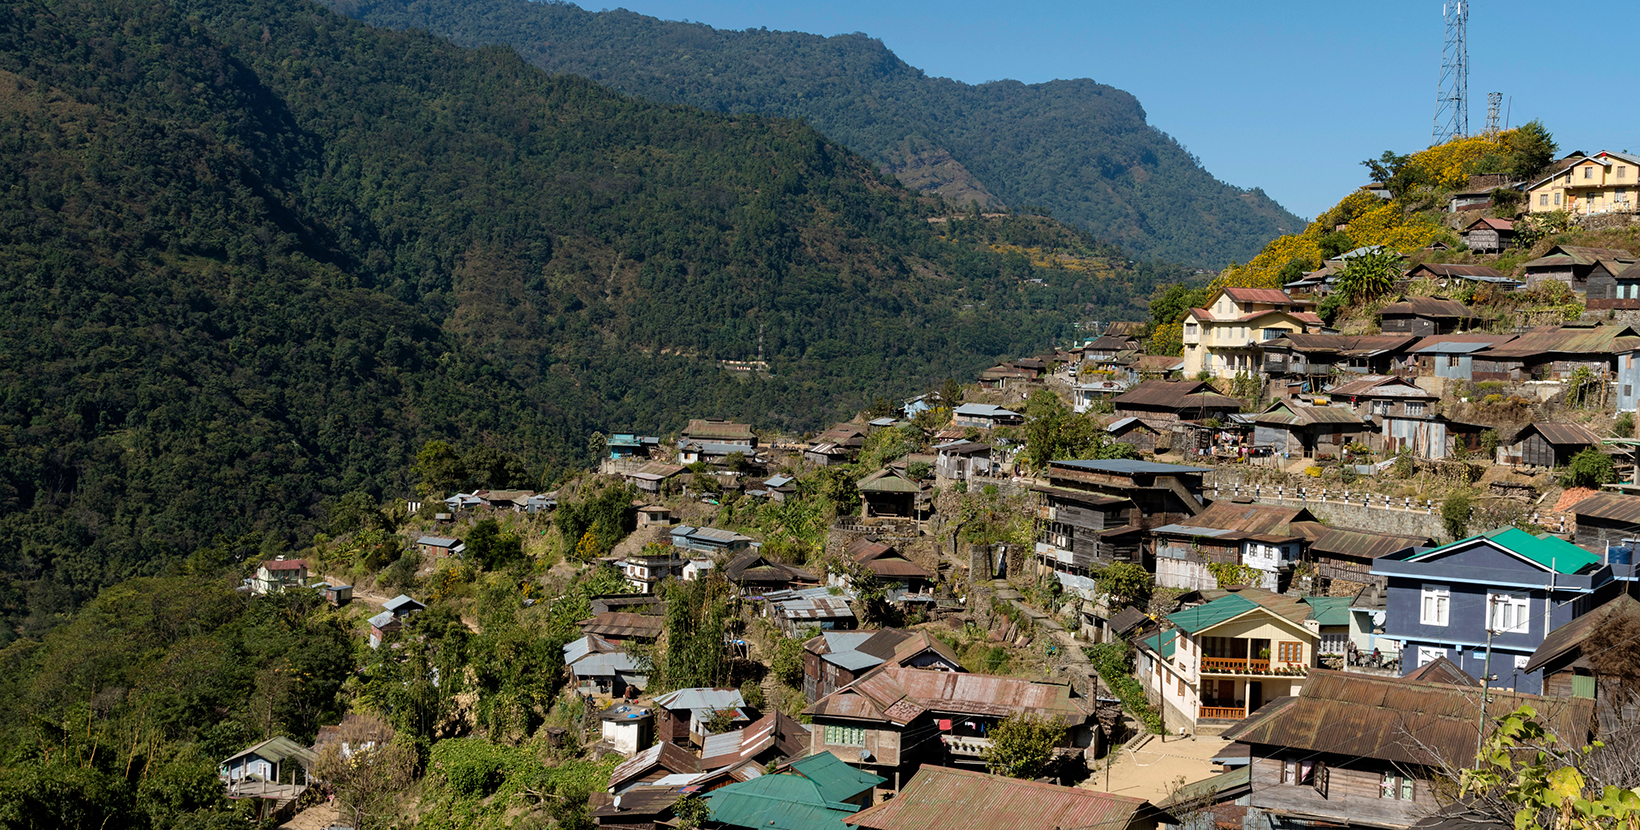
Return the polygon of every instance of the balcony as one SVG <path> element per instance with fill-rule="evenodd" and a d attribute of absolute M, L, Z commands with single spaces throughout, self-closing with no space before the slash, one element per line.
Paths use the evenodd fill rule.
<path fill-rule="evenodd" d="M 1206 705 L 1199 707 L 1199 719 L 1241 720 L 1247 716 L 1246 707 L 1211 707 Z"/>
<path fill-rule="evenodd" d="M 942 735 L 941 740 L 949 753 L 953 755 L 973 757 L 982 757 L 992 745 L 992 739 L 970 736 Z"/>
<path fill-rule="evenodd" d="M 1306 676 L 1309 668 L 1301 663 L 1273 662 L 1268 659 L 1202 657 L 1200 674 L 1211 674 L 1274 676 Z"/>

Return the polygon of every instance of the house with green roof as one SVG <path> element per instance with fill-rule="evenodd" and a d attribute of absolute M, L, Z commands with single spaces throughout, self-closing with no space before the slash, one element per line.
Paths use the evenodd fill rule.
<path fill-rule="evenodd" d="M 761 830 L 848 830 L 841 821 L 872 805 L 873 789 L 887 780 L 849 765 L 830 752 L 809 756 L 752 779 L 724 786 L 705 795 L 712 821 L 726 827 L 757 828 Z"/>
<path fill-rule="evenodd" d="M 1580 617 L 1623 591 L 1610 566 L 1598 555 L 1551 535 L 1536 536 L 1509 526 L 1433 548 L 1417 548 L 1375 558 L 1371 573 L 1386 580 L 1385 636 L 1402 641 L 1402 673 L 1444 656 L 1474 677 L 1494 675 L 1493 686 L 1537 695 L 1543 689 L 1542 669 L 1528 665 L 1532 654 L 1552 631 Z"/>
<path fill-rule="evenodd" d="M 1174 628 L 1140 640 L 1135 670 L 1153 704 L 1158 706 L 1171 733 L 1182 728 L 1194 734 L 1215 735 L 1270 700 L 1298 693 L 1311 669 L 1317 666 L 1322 621 L 1334 628 L 1340 616 L 1328 602 L 1275 593 L 1259 588 L 1243 588 L 1166 617 Z M 1347 602 L 1342 616 L 1347 633 Z"/>

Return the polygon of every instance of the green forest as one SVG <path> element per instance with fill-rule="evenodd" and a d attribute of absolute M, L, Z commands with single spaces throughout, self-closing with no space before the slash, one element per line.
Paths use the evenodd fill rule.
<path fill-rule="evenodd" d="M 1246 262 L 1274 237 L 1302 229 L 1304 223 L 1259 190 L 1243 190 L 1217 180 L 1178 142 L 1150 125 L 1139 102 L 1127 92 L 1084 78 L 1031 85 L 1004 80 L 975 86 L 928 75 L 902 61 L 877 40 L 862 34 L 828 37 L 767 30 L 726 31 L 699 24 L 664 21 L 623 10 L 589 12 L 568 3 L 516 0 L 327 0 L 332 7 L 381 27 L 426 29 L 468 46 L 506 44 L 547 72 L 581 75 L 629 94 L 726 113 L 753 113 L 798 118 L 898 174 L 920 189 L 942 194 L 957 206 L 1038 206 L 1136 254 L 1217 269 L 1230 261 Z"/>
<path fill-rule="evenodd" d="M 1131 300 L 1180 277 L 1177 268 L 1128 265 L 1117 251 L 1039 217 L 927 222 L 940 209 L 801 122 L 635 101 L 573 76 L 550 77 L 501 47 L 465 51 L 427 33 L 378 31 L 314 5 L 247 0 L 22 2 L 0 21 L 0 395 L 0 641 L 46 632 L 103 586 L 163 569 L 206 547 L 236 561 L 310 540 L 332 499 L 359 490 L 384 499 L 406 495 L 413 451 L 434 438 L 508 461 L 479 483 L 544 487 L 588 461 L 588 434 L 629 429 L 665 434 L 692 417 L 725 415 L 770 428 L 811 429 L 880 396 L 907 396 L 1073 334 L 1072 321 L 1140 317 Z M 1109 264 L 1100 272 L 1040 268 L 996 243 L 1053 245 Z M 755 358 L 762 348 L 772 373 L 738 379 L 716 361 Z"/>

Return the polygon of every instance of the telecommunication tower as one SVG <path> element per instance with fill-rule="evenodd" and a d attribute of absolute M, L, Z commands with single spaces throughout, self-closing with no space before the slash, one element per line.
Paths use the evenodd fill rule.
<path fill-rule="evenodd" d="M 1451 0 L 1442 6 L 1445 23 L 1445 40 L 1436 111 L 1432 133 L 1431 146 L 1440 145 L 1451 139 L 1468 135 L 1467 81 L 1468 67 L 1466 33 L 1469 5 L 1467 0 Z"/>
<path fill-rule="evenodd" d="M 1500 113 L 1502 102 L 1502 92 L 1491 92 L 1487 94 L 1488 100 L 1488 111 L 1485 132 L 1486 136 L 1496 136 L 1500 130 Z"/>

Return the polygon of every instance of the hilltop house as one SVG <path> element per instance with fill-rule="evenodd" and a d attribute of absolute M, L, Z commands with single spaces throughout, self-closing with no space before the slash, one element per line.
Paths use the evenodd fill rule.
<path fill-rule="evenodd" d="M 1187 314 L 1183 326 L 1184 372 L 1187 377 L 1196 377 L 1201 371 L 1218 378 L 1232 378 L 1239 373 L 1258 374 L 1262 354 L 1260 344 L 1284 335 L 1321 329 L 1322 322 L 1314 312 L 1312 301 L 1295 298 L 1278 289 L 1221 288 L 1210 297 L 1205 308 L 1193 308 Z"/>
<path fill-rule="evenodd" d="M 1590 737 L 1593 710 L 1592 701 L 1493 691 L 1481 712 L 1477 690 L 1464 685 L 1316 670 L 1292 696 L 1271 702 L 1221 735 L 1249 747 L 1251 781 L 1247 826 L 1411 828 L 1449 802 L 1436 791 L 1450 785 L 1449 770 L 1468 767 L 1480 744 L 1482 723 L 1490 724 L 1522 706 L 1531 706 L 1553 734 L 1579 747 Z"/>
<path fill-rule="evenodd" d="M 749 425 L 730 422 L 724 419 L 715 418 L 691 419 L 687 426 L 680 434 L 681 440 L 709 444 L 737 445 L 743 448 L 754 448 L 758 446 L 758 438 Z"/>
<path fill-rule="evenodd" d="M 857 456 L 864 445 L 867 433 L 866 427 L 848 423 L 839 423 L 817 436 L 811 446 L 804 451 L 804 460 L 819 466 L 828 466 L 847 463 Z"/>
<path fill-rule="evenodd" d="M 460 554 L 464 549 L 459 539 L 434 536 L 424 536 L 417 539 L 416 546 L 419 552 L 426 556 L 443 557 Z"/>
<path fill-rule="evenodd" d="M 880 517 L 920 519 L 927 508 L 929 498 L 926 487 L 899 469 L 891 466 L 880 469 L 857 482 L 856 486 L 861 496 L 861 514 L 863 518 Z"/>
<path fill-rule="evenodd" d="M 732 531 L 686 525 L 679 525 L 672 528 L 669 535 L 673 547 L 680 551 L 705 554 L 713 556 L 722 553 L 738 553 L 758 545 L 749 537 Z"/>
<path fill-rule="evenodd" d="M 1542 673 L 1526 669 L 1531 654 L 1542 644 L 1548 632 L 1588 612 L 1617 589 L 1611 569 L 1595 554 L 1552 536 L 1537 537 L 1512 527 L 1475 536 L 1431 549 L 1413 549 L 1376 558 L 1371 573 L 1387 579 L 1385 634 L 1404 643 L 1402 671 L 1408 671 L 1443 655 L 1474 676 L 1496 675 L 1495 687 L 1537 693 L 1542 689 Z"/>
<path fill-rule="evenodd" d="M 309 575 L 307 563 L 304 559 L 287 559 L 283 556 L 279 556 L 274 559 L 262 562 L 258 567 L 255 575 L 249 582 L 252 594 L 263 595 L 292 588 L 304 587 L 307 583 Z"/>
<path fill-rule="evenodd" d="M 659 438 L 654 436 L 642 436 L 631 433 L 615 433 L 606 440 L 606 448 L 610 459 L 638 458 L 648 458 L 659 446 Z"/>
<path fill-rule="evenodd" d="M 1247 716 L 1268 701 L 1298 693 L 1317 661 L 1319 627 L 1308 624 L 1315 610 L 1306 600 L 1257 588 L 1246 588 L 1166 617 L 1175 628 L 1141 641 L 1142 656 L 1135 670 L 1153 704 L 1161 711 L 1170 730 L 1183 727 L 1195 734 L 1211 734 Z"/>
<path fill-rule="evenodd" d="M 803 713 L 812 717 L 811 755 L 830 752 L 888 779 L 896 791 L 920 764 L 983 765 L 983 753 L 990 745 L 989 730 L 1012 713 L 1025 712 L 1054 720 L 1067 727 L 1059 756 L 1092 746 L 1095 738 L 1089 711 L 1066 684 L 990 675 L 960 673 L 883 665 L 810 705 Z"/>
<path fill-rule="evenodd" d="M 682 466 L 655 461 L 651 462 L 635 470 L 620 470 L 619 474 L 621 478 L 642 492 L 653 494 L 670 492 L 676 489 L 680 474 L 686 469 Z"/>
<path fill-rule="evenodd" d="M 965 441 L 952 441 L 936 445 L 934 449 L 936 454 L 935 473 L 938 478 L 953 481 L 967 481 L 973 476 L 988 476 L 993 474 L 992 445 L 984 443 Z"/>
<path fill-rule="evenodd" d="M 367 621 L 369 626 L 368 645 L 372 648 L 377 648 L 391 635 L 403 629 L 405 623 L 411 615 L 426 609 L 425 604 L 406 595 L 401 594 L 383 603 L 384 610 Z"/>
<path fill-rule="evenodd" d="M 1532 214 L 1561 210 L 1582 216 L 1616 212 L 1634 212 L 1636 203 L 1634 189 L 1640 176 L 1640 157 L 1618 152 L 1603 151 L 1580 159 L 1527 186 L 1528 209 Z"/>
<path fill-rule="evenodd" d="M 724 576 L 731 582 L 739 586 L 744 594 L 760 595 L 775 591 L 787 590 L 803 585 L 814 585 L 818 583 L 816 575 L 806 570 L 769 559 L 758 550 L 747 550 L 734 557 L 723 569 Z"/>
<path fill-rule="evenodd" d="M 565 667 L 574 679 L 578 690 L 585 694 L 601 694 L 619 698 L 625 695 L 628 685 L 642 691 L 647 685 L 647 678 L 635 658 L 623 652 L 616 643 L 593 634 L 586 635 L 562 647 Z M 634 747 L 632 753 L 643 747 Z"/>
<path fill-rule="evenodd" d="M 681 578 L 688 560 L 678 555 L 676 546 L 665 546 L 658 552 L 652 553 L 645 549 L 631 555 L 612 560 L 614 567 L 622 574 L 633 591 L 644 594 L 657 593 L 657 585 L 668 578 Z"/>
<path fill-rule="evenodd" d="M 1439 288 L 1449 291 L 1491 285 L 1501 290 L 1512 291 L 1522 286 L 1520 282 L 1503 274 L 1490 266 L 1462 264 L 1436 263 L 1423 263 L 1408 270 L 1404 275 L 1404 280 L 1429 279 Z"/>

